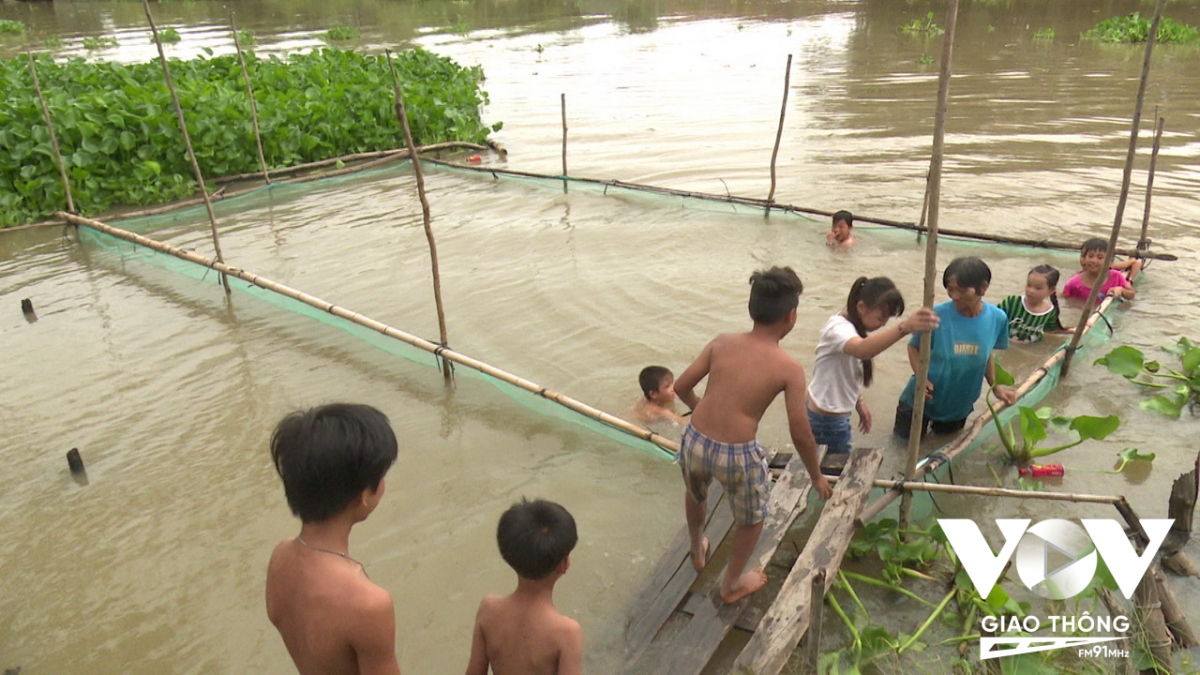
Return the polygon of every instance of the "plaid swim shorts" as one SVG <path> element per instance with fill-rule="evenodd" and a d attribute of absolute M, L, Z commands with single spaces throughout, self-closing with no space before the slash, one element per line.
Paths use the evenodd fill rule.
<path fill-rule="evenodd" d="M 689 424 L 684 428 L 678 457 L 687 489 L 696 501 L 706 501 L 709 482 L 715 477 L 726 491 L 736 524 L 751 525 L 766 519 L 770 489 L 768 463 L 763 450 L 756 441 L 734 444 L 718 442 L 703 435 Z"/>

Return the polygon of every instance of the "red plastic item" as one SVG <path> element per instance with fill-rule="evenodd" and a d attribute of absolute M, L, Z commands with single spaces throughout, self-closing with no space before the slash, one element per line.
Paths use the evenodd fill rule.
<path fill-rule="evenodd" d="M 477 164 L 482 162 L 482 157 L 479 155 L 472 155 L 467 158 L 468 163 Z"/>
<path fill-rule="evenodd" d="M 1019 474 L 1024 477 L 1060 477 L 1064 475 L 1065 471 L 1062 464 L 1055 463 L 1043 465 L 1031 465 L 1027 467 L 1019 467 Z"/>

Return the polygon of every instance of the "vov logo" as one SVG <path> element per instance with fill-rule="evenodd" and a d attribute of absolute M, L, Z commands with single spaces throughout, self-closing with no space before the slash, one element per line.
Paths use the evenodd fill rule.
<path fill-rule="evenodd" d="M 1097 555 L 1103 560 L 1125 598 L 1131 597 L 1169 532 L 1174 519 L 1147 519 L 1141 521 L 1150 541 L 1140 557 L 1130 542 L 1121 524 L 1111 519 L 1080 519 L 1081 526 L 1065 519 L 1047 519 L 1030 526 L 1031 519 L 996 519 L 996 524 L 1005 539 L 999 553 L 993 553 L 975 521 L 968 519 L 938 519 L 940 526 L 978 593 L 985 598 L 991 593 L 1005 567 L 1015 554 L 1015 568 L 1020 581 L 1033 592 L 1045 598 L 1062 600 L 1073 597 L 1086 589 L 1094 577 L 1098 563 Z M 981 638 L 981 659 L 1103 642 L 1120 638 L 1107 636 L 1100 638 Z M 991 649 L 999 643 L 1017 643 L 1017 648 L 999 650 Z"/>

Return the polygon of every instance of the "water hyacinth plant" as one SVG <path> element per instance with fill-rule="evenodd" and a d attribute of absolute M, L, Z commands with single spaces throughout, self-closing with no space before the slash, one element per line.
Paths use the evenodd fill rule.
<path fill-rule="evenodd" d="M 1173 346 L 1163 349 L 1167 353 L 1177 357 L 1180 363 L 1178 369 L 1166 366 L 1155 360 L 1147 361 L 1142 351 L 1129 346 L 1119 346 L 1095 361 L 1094 365 L 1104 365 L 1112 372 L 1145 389 L 1161 392 L 1143 400 L 1140 404 L 1141 409 L 1157 412 L 1171 418 L 1179 418 L 1186 407 L 1194 416 L 1200 408 L 1200 346 L 1183 336 Z"/>
<path fill-rule="evenodd" d="M 323 40 L 330 41 L 345 41 L 354 39 L 359 37 L 359 31 L 355 28 L 347 26 L 339 26 L 326 30 L 321 36 Z"/>
<path fill-rule="evenodd" d="M 22 34 L 27 30 L 24 22 L 6 19 L 0 19 L 0 34 Z"/>
<path fill-rule="evenodd" d="M 1128 15 L 1104 20 L 1085 33 L 1083 37 L 1109 43 L 1138 43 L 1145 42 L 1149 35 L 1151 21 L 1140 16 L 1139 11 Z M 1193 27 L 1163 16 L 1160 20 L 1156 42 L 1163 43 L 1189 44 L 1200 42 L 1200 31 Z"/>

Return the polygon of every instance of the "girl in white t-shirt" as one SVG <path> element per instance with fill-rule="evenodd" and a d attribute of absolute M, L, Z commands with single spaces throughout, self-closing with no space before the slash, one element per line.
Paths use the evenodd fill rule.
<path fill-rule="evenodd" d="M 905 309 L 902 295 L 891 280 L 885 277 L 868 278 L 860 277 L 852 285 L 845 309 L 832 316 L 821 329 L 808 390 L 808 415 L 814 436 L 818 444 L 827 445 L 827 453 L 848 453 L 851 449 L 851 411 L 858 411 L 860 432 L 869 433 L 872 426 L 871 412 L 861 397 L 861 389 L 872 382 L 872 358 L 913 332 L 932 330 L 938 327 L 938 316 L 929 308 L 922 307 L 905 319 L 882 331 L 890 318 L 900 316 Z"/>

